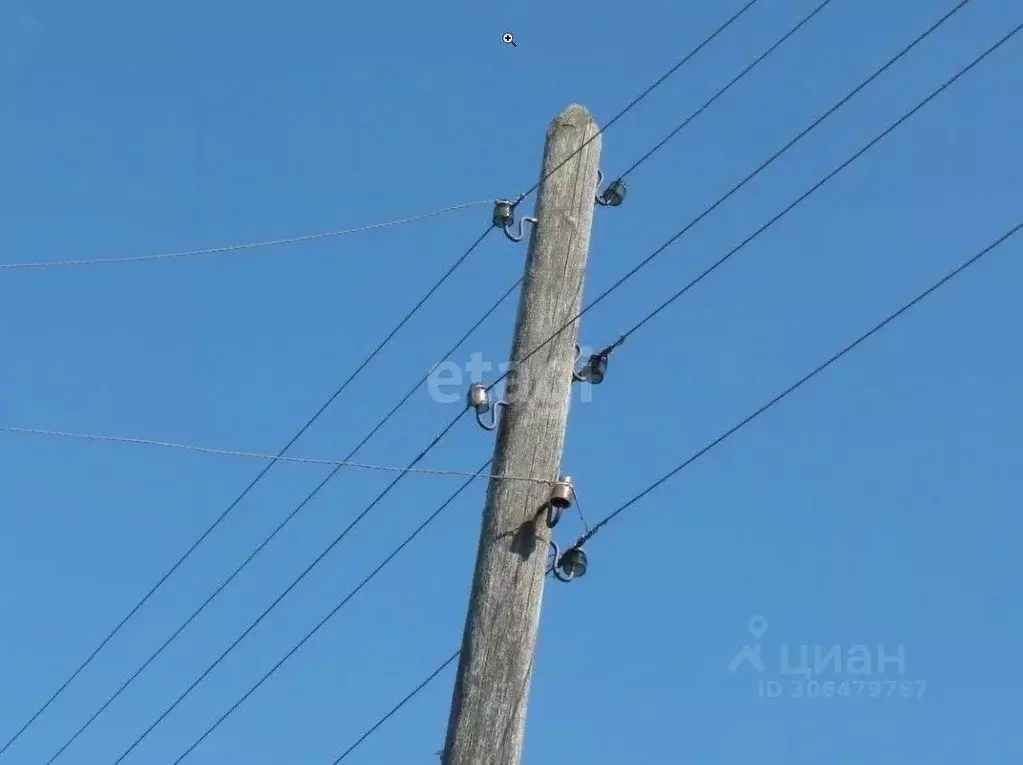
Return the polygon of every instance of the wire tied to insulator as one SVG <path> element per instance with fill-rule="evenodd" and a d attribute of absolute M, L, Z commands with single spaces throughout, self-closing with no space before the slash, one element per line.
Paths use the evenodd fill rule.
<path fill-rule="evenodd" d="M 551 554 L 546 573 L 552 574 L 560 581 L 568 582 L 585 574 L 587 567 L 587 557 L 583 545 L 591 532 L 583 519 L 583 525 L 587 532 L 562 553 L 553 537 L 549 542 Z M 578 495 L 571 476 L 562 475 L 553 483 L 550 498 L 538 515 L 546 511 L 546 526 L 553 529 L 559 521 L 564 510 L 574 505 L 578 507 Z"/>
<path fill-rule="evenodd" d="M 515 223 L 515 208 L 526 196 L 521 194 L 516 200 L 497 200 L 494 205 L 493 222 L 494 226 L 500 228 L 509 240 L 516 242 L 522 241 L 525 237 L 524 224 L 528 222 L 536 227 L 538 220 L 534 217 L 524 217 L 518 220 L 518 231 L 514 234 L 512 228 Z"/>
<path fill-rule="evenodd" d="M 573 382 L 588 382 L 594 385 L 599 384 L 603 381 L 607 371 L 608 360 L 615 350 L 623 344 L 627 335 L 623 333 L 615 342 L 596 353 L 591 355 L 589 359 L 581 369 L 573 372 Z M 576 358 L 580 358 L 582 350 L 580 346 L 576 343 Z"/>
<path fill-rule="evenodd" d="M 554 575 L 561 582 L 570 582 L 584 575 L 588 566 L 587 555 L 580 539 L 562 553 L 554 540 L 550 541 L 552 563 L 548 566 L 548 571 Z"/>
<path fill-rule="evenodd" d="M 596 186 L 598 191 L 595 195 L 594 200 L 597 205 L 616 207 L 622 204 L 625 198 L 627 192 L 627 188 L 623 178 L 619 178 L 611 182 L 603 191 L 599 191 L 601 184 L 602 186 L 604 176 L 602 171 L 598 169 L 597 180 Z"/>

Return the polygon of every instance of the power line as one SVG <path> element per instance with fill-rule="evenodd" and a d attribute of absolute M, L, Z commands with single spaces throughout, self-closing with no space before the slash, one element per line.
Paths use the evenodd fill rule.
<path fill-rule="evenodd" d="M 168 573 L 151 591 L 144 597 L 142 602 L 139 603 L 136 607 L 129 615 L 116 629 L 115 627 L 115 632 L 120 629 L 120 626 L 123 626 L 124 622 L 125 622 L 133 615 L 135 611 L 137 611 L 140 606 L 141 608 L 142 603 L 144 603 L 152 594 L 155 590 L 157 586 L 158 588 L 162 583 L 162 582 L 166 580 L 166 578 L 170 576 L 171 573 L 179 566 L 182 561 L 183 563 L 184 558 L 182 558 Z M 60 689 L 59 688 L 56 695 L 55 693 L 54 697 L 52 697 L 50 701 L 48 701 L 40 711 L 27 723 L 25 727 L 33 721 L 38 715 L 39 714 L 49 705 L 56 696 L 58 694 L 65 688 L 67 684 L 69 684 L 71 680 L 73 680 L 76 675 L 83 669 L 85 665 L 83 663 L 83 666 L 77 671 L 76 672 Z M 192 552 L 205 537 L 206 536 L 213 530 L 213 527 L 211 527 L 197 543 L 187 552 L 185 557 Z M 98 651 L 102 649 L 103 645 L 112 637 L 114 633 L 111 633 L 111 634 L 104 642 L 96 651 L 87 661 L 86 664 L 96 655 L 94 654 L 99 652 Z M 624 113 L 624 111 L 627 111 L 633 105 L 638 102 L 638 99 L 635 101 L 627 107 L 626 108 L 622 113 Z M 8 746 L 9 748 L 10 743 L 13 743 L 14 739 L 12 739 L 4 748 L 4 750 L 0 750 L 0 752 L 4 751 Z M 754 3 L 750 2 L 743 10 L 743 11 L 747 8 L 751 6 Z M 224 516 L 222 516 L 215 525 L 218 525 L 221 520 L 222 520 Z M 19 734 L 20 735 L 21 732 L 23 732 L 24 728 L 17 734 L 16 733 L 15 740 Z M 450 273 L 450 270 L 449 273 L 445 275 L 444 279 L 442 279 L 442 281 L 447 278 L 447 277 Z M 260 474 L 261 475 L 255 480 L 259 480 L 259 477 L 261 477 L 266 471 Z M 677 66 L 680 66 L 686 59 L 685 59 Z M 359 370 L 358 369 L 356 373 L 357 374 L 361 369 L 362 368 L 361 366 Z M 608 124 L 605 128 L 610 126 L 611 123 L 608 123 Z M 477 245 L 482 239 L 482 236 L 481 239 L 477 241 Z M 386 341 L 385 339 L 385 344 L 390 338 L 389 336 Z M 231 511 L 229 510 L 234 508 L 233 507 L 233 505 L 232 508 L 229 508 L 227 512 Z M 664 80 L 663 79 L 659 81 L 655 85 Z M 652 88 L 647 90 L 646 92 L 648 93 Z M 424 302 L 425 302 L 425 298 L 424 299 L 420 304 L 421 305 L 423 301 Z M 616 117 L 615 120 L 612 120 L 612 122 L 614 121 L 619 117 Z M 268 464 L 267 469 L 271 466 L 269 465 Z M 254 483 L 249 487 L 250 489 L 253 484 L 254 486 Z M 734 16 L 732 20 L 734 20 L 735 17 Z M 394 333 L 393 332 L 391 336 L 393 336 Z M 466 256 L 463 256 L 463 260 L 464 258 Z M 456 268 L 457 266 L 459 264 L 456 264 Z M 408 316 L 407 318 L 406 316 L 406 322 L 407 320 Z M 328 402 L 328 406 L 329 404 L 331 402 Z M 246 494 L 248 490 L 247 488 L 246 492 Z M 474 248 L 476 245 L 474 245 L 473 247 Z M 428 295 L 427 297 L 429 297 L 429 292 Z M 294 439 L 292 442 L 293 443 L 294 443 Z M 289 447 L 290 447 L 291 444 L 289 444 Z M 285 452 L 286 450 L 288 447 L 286 447 Z M 311 425 L 311 421 L 309 424 Z M 295 440 L 297 440 L 297 436 L 296 438 Z M 283 456 L 283 452 L 282 450 L 282 454 Z M 271 461 L 271 465 L 273 464 Z M 468 254 L 467 252 L 466 257 Z M 418 308 L 419 306 L 415 307 Z M 325 405 L 324 410 L 326 407 Z M 755 3 L 756 0 L 754 0 Z M 742 12 L 741 10 L 740 14 Z M 440 284 L 436 285 L 439 286 L 439 285 Z M 433 288 L 436 289 L 436 288 L 437 287 Z M 366 364 L 362 365 L 365 366 L 365 365 Z M 305 426 L 308 427 L 308 426 L 309 425 Z M 488 231 L 489 233 L 489 228 Z M 471 253 L 471 248 L 470 251 Z M 453 267 L 452 270 L 453 272 Z M 397 331 L 396 329 L 395 332 Z M 368 359 L 367 362 L 368 364 Z M 317 417 L 319 416 L 318 414 Z M 226 511 L 225 514 L 226 516 Z"/>
<path fill-rule="evenodd" d="M 667 474 L 635 496 L 585 532 L 575 544 L 580 546 L 590 539 L 616 517 L 693 462 L 698 459 L 737 431 L 751 422 L 867 339 L 913 307 L 1023 228 L 1022 221 L 978 253 L 907 303 L 773 399 L 737 424 Z M 856 154 L 786 209 L 783 215 L 907 119 L 913 114 L 1006 42 L 1023 28 L 1021 23 L 973 61 L 948 80 Z M 458 657 L 459 651 L 444 662 L 409 694 L 379 720 L 332 764 L 337 765 L 370 735 L 399 710 Z M 631 334 L 692 286 L 693 282 L 656 309 L 625 334 Z M 740 247 L 778 220 L 780 215 L 742 242 Z M 735 254 L 736 248 L 727 255 Z"/>
<path fill-rule="evenodd" d="M 552 335 L 526 354 L 488 386 L 487 391 L 491 390 L 509 375 L 515 366 L 523 363 L 573 325 L 586 313 L 609 296 L 692 228 L 784 154 L 875 79 L 888 69 L 972 0 L 961 0 L 958 4 L 938 20 L 829 109 L 805 128 L 785 145 L 682 228 L 657 249 L 589 303 L 577 314 Z"/>
<path fill-rule="evenodd" d="M 1023 28 L 1022 23 L 1007 34 L 934 90 L 862 147 L 856 152 L 817 182 L 795 200 L 744 239 L 696 277 L 646 315 L 630 329 L 622 335 L 622 341 L 642 327 L 757 237 L 780 220 L 823 186 L 887 136 L 1015 35 Z"/>
<path fill-rule="evenodd" d="M 589 539 L 620 513 L 637 502 L 682 469 L 797 389 L 868 338 L 907 311 L 1021 229 L 1021 222 L 968 261 L 960 266 L 840 351 L 792 386 L 675 469 L 649 487 L 587 531 L 576 545 L 580 545 Z M 901 124 L 964 74 L 1006 42 L 1023 28 L 1021 24 L 988 49 L 972 62 L 947 81 L 868 144 L 766 225 L 771 225 L 827 181 Z M 332 765 L 337 765 L 370 735 L 399 710 L 458 657 L 457 652 L 444 662 L 409 694 L 379 720 L 337 759 Z M 630 334 L 647 322 L 651 314 L 626 334 Z M 752 240 L 752 236 L 744 241 L 740 247 Z M 753 237 L 765 230 L 765 226 L 756 232 Z M 662 310 L 663 305 L 654 312 Z"/>
<path fill-rule="evenodd" d="M 222 449 L 155 440 L 116 436 L 75 433 L 53 430 L 20 428 L 0 426 L 0 432 L 68 438 L 73 439 L 153 446 L 211 455 L 236 457 L 266 461 L 273 460 L 298 464 L 339 466 L 354 469 L 388 472 L 405 472 L 422 475 L 449 476 L 467 476 L 539 483 L 550 483 L 549 479 L 538 479 L 527 476 L 502 475 L 450 469 L 410 468 L 397 466 L 367 463 L 341 459 L 301 457 L 276 457 L 270 454 Z"/>
<path fill-rule="evenodd" d="M 675 136 L 755 68 L 807 24 L 830 4 L 833 0 L 824 0 L 820 4 L 806 15 L 793 27 L 749 64 L 691 114 L 686 118 L 656 145 L 650 149 L 618 176 L 619 180 L 623 180 L 671 140 Z"/>
<path fill-rule="evenodd" d="M 884 131 L 848 160 L 805 194 L 795 203 L 786 209 L 783 214 L 794 208 L 797 204 L 819 188 L 825 182 L 846 167 L 853 161 L 860 156 L 868 149 L 879 141 L 926 104 L 987 56 L 1003 44 L 1015 34 L 1023 25 L 1020 25 L 1017 29 L 1005 36 L 997 43 L 963 69 L 952 78 L 941 86 L 901 118 Z M 606 521 L 604 521 L 586 532 L 582 538 L 584 540 L 592 536 Z M 782 216 L 778 215 L 767 225 L 771 225 L 778 220 Z M 630 330 L 628 334 L 633 332 L 647 320 L 643 320 L 637 327 Z M 760 231 L 765 230 L 767 226 L 760 228 Z M 746 239 L 746 242 L 750 241 L 753 237 Z"/>
<path fill-rule="evenodd" d="M 729 429 L 716 439 L 688 458 L 678 466 L 633 497 L 599 522 L 576 542 L 576 546 L 581 546 L 607 525 L 613 519 L 681 471 L 785 398 L 836 361 L 954 278 L 1023 228 L 1022 221 L 978 253 L 891 314 L 882 321 L 751 414 Z M 412 691 L 384 715 L 337 758 L 331 765 L 337 765 L 367 738 L 422 690 L 459 656 L 460 650 L 451 655 Z"/>
<path fill-rule="evenodd" d="M 953 279 L 1022 229 L 1021 221 L 979 252 L 927 288 L 804 376 L 691 456 L 601 520 L 577 542 L 575 546 L 580 546 L 594 536 L 612 520 L 739 430 L 750 423 L 857 347 Z"/>
<path fill-rule="evenodd" d="M 0 263 L 0 269 L 17 269 L 109 265 L 184 258 L 188 257 L 231 253 L 246 250 L 260 249 L 333 238 L 416 222 L 451 212 L 481 205 L 492 204 L 491 200 L 478 200 L 447 207 L 427 213 L 336 231 L 317 233 L 286 238 L 200 249 L 127 257 L 55 261 L 41 261 L 14 263 Z"/>
<path fill-rule="evenodd" d="M 223 520 L 226 516 L 275 463 L 271 461 L 235 501 L 172 567 L 115 628 L 71 676 L 0 750 L 1 755 L 19 737 L 95 657 L 109 641 L 166 580 Z M 609 128 L 657 87 L 665 81 L 708 44 L 756 4 L 760 0 L 748 0 L 748 2 L 650 86 L 621 110 L 593 136 L 578 149 L 576 154 L 598 135 Z M 491 228 L 489 228 L 428 293 L 427 298 L 431 295 L 481 242 Z M 281 457 L 301 435 L 320 415 L 340 393 L 340 389 L 280 453 Z M 528 190 L 519 196 L 516 205 L 537 190 L 544 180 L 559 169 L 560 164 Z M 444 432 L 450 429 L 465 410 L 464 408 L 455 419 L 447 427 Z M 412 314 L 425 302 L 425 298 L 412 310 Z M 385 344 L 397 331 L 397 327 L 384 342 Z M 411 314 L 399 325 L 399 329 L 410 318 Z M 508 289 L 508 294 L 515 289 L 517 283 Z M 314 494 L 325 484 L 320 484 L 313 493 Z M 417 460 L 425 456 L 425 451 Z"/>
<path fill-rule="evenodd" d="M 117 699 L 138 676 L 180 635 L 299 513 L 339 470 L 340 466 L 332 472 L 286 516 L 198 607 L 119 687 L 78 729 L 51 757 L 45 765 L 50 765 Z M 428 378 L 429 372 L 414 382 L 403 397 L 391 409 L 362 439 L 345 458 L 350 459 L 378 432 L 383 428 Z M 522 280 L 520 279 L 501 295 L 491 306 L 461 337 L 442 357 L 446 359 L 453 355 L 481 324 L 487 320 L 512 293 Z M 412 472 L 413 468 L 402 468 L 398 471 L 402 473 Z"/>
<path fill-rule="evenodd" d="M 515 200 L 515 204 L 519 203 L 540 187 L 544 181 L 581 152 L 594 140 L 607 130 L 641 101 L 689 61 L 706 46 L 726 30 L 756 4 L 760 0 L 749 0 L 743 6 L 685 55 L 651 85 L 636 97 L 604 125 L 602 126 L 574 152 L 553 168 L 528 190 L 524 192 Z"/>
<path fill-rule="evenodd" d="M 365 732 L 339 756 L 331 765 L 337 765 L 351 753 L 381 726 L 417 695 L 445 669 L 450 665 L 460 656 L 461 650 L 459 649 L 448 658 L 415 688 Z"/>
<path fill-rule="evenodd" d="M 240 503 L 277 461 L 276 459 L 269 462 L 245 488 L 143 596 L 88 656 L 15 733 L 0 749 L 1 756 L 78 676 L 110 641 L 152 596 L 175 572 Z M 278 457 L 283 456 L 355 379 L 426 302 L 483 241 L 493 228 L 489 226 L 452 265 L 362 362 L 278 453 Z M 330 475 L 339 471 L 339 466 Z"/>
<path fill-rule="evenodd" d="M 222 715 L 171 764 L 177 765 L 193 751 L 243 703 L 259 688 L 314 635 L 350 601 L 352 597 L 383 569 L 423 531 L 471 484 L 475 477 L 467 480 L 389 554 L 375 568 L 308 632 L 236 702 Z M 486 470 L 493 461 L 489 459 L 481 466 L 480 471 Z"/>
<path fill-rule="evenodd" d="M 417 695 L 421 692 L 445 669 L 449 666 L 460 656 L 461 650 L 459 649 L 446 659 L 398 703 L 380 718 L 334 760 L 332 765 L 337 765 L 341 762 L 387 721 Z M 552 569 L 548 569 L 547 576 L 551 573 Z"/>
<path fill-rule="evenodd" d="M 132 743 L 115 761 L 112 765 L 118 765 L 192 692 L 234 649 L 261 622 L 354 528 L 393 488 L 408 473 L 401 473 L 340 533 L 327 546 L 260 614 L 200 675 L 186 690 L 182 692 L 168 708 L 141 734 Z M 411 462 L 407 467 L 412 467 L 427 455 L 447 434 L 460 419 L 460 415 L 448 424 Z M 341 468 L 337 466 L 300 504 L 295 512 L 307 503 Z"/>

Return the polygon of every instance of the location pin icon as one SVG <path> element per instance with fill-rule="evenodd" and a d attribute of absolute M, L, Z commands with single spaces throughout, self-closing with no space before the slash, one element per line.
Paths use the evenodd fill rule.
<path fill-rule="evenodd" d="M 766 633 L 768 626 L 767 620 L 764 617 L 757 615 L 750 617 L 747 625 L 749 632 L 753 635 L 755 640 L 759 641 L 762 636 Z"/>

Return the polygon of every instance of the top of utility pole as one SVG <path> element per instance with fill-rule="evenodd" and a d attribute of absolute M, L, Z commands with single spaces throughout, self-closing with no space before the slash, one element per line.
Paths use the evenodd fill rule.
<path fill-rule="evenodd" d="M 598 126 L 586 108 L 573 103 L 561 112 L 548 127 L 533 229 L 529 244 L 503 407 L 492 406 L 499 415 L 493 474 L 530 476 L 549 483 L 490 479 L 443 760 L 444 765 L 517 765 L 521 759 L 527 703 L 551 531 L 547 523 L 552 486 L 559 476 L 573 377 L 578 326 L 570 323 L 579 312 L 594 209 L 601 141 Z"/>

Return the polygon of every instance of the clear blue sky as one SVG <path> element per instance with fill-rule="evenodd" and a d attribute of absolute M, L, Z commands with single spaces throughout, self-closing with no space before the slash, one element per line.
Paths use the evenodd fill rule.
<path fill-rule="evenodd" d="M 1018 569 L 1021 431 L 1019 338 L 1023 243 L 1017 238 L 629 511 L 592 541 L 586 579 L 547 587 L 524 762 L 765 762 L 790 764 L 1018 762 L 1021 758 Z M 536 181 L 545 126 L 569 102 L 584 103 L 603 123 L 740 5 L 730 2 L 302 3 L 40 3 L 0 0 L 0 209 L 0 262 L 142 255 L 346 228 L 523 191 Z M 1020 219 L 1023 39 L 1015 39 L 630 340 L 591 402 L 573 407 L 564 461 L 591 520 L 611 510 Z M 0 271 L 0 425 L 143 437 L 253 451 L 275 452 L 487 224 L 491 210 L 485 205 L 421 223 L 293 247 L 127 266 Z M 262 466 L 249 460 L 20 435 L 0 435 L 0 739 L 6 740 Z M 328 763 L 459 644 L 485 486 L 480 481 L 185 761 L 193 764 Z M 632 176 L 625 206 L 597 211 L 586 294 L 592 297 L 629 269 L 951 6 L 951 0 L 839 0 Z M 584 343 L 607 343 L 1021 20 L 1013 0 L 978 0 L 583 320 Z M 346 469 L 58 762 L 108 765 L 393 476 Z M 126 761 L 168 764 L 461 482 L 461 478 L 409 476 Z M 39 765 L 323 476 L 324 467 L 280 464 L 0 762 Z M 295 455 L 340 457 L 520 273 L 525 249 L 494 234 L 296 447 Z M 602 165 L 609 178 L 630 164 L 814 5 L 816 0 L 766 0 L 605 134 Z M 778 662 L 781 646 L 905 646 L 905 680 L 927 683 L 923 698 L 794 698 Z M 449 670 L 347 760 L 352 763 L 429 763 L 442 744 L 453 677 Z M 424 388 L 358 458 L 405 465 L 460 406 L 432 402 Z M 422 466 L 474 470 L 492 450 L 492 437 L 466 417 Z M 510 300 L 459 353 L 505 361 L 515 306 Z M 727 670 L 755 613 L 766 617 L 765 672 Z M 783 698 L 758 698 L 757 678 L 785 681 Z M 569 543 L 580 529 L 573 515 L 557 531 Z"/>

